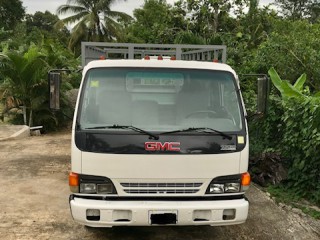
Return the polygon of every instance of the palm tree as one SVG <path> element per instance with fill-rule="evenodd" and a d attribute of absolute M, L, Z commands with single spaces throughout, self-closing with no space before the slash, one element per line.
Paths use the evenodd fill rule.
<path fill-rule="evenodd" d="M 76 44 L 82 40 L 91 41 L 102 41 L 106 40 L 109 41 L 113 39 L 118 37 L 121 26 L 118 21 L 120 19 L 126 21 L 130 21 L 132 18 L 125 13 L 111 10 L 110 7 L 116 0 L 67 0 L 67 4 L 58 7 L 57 12 L 58 15 L 69 14 L 74 14 L 62 20 L 63 24 L 75 24 L 72 30 L 72 35 L 68 46 L 72 49 Z"/>
<path fill-rule="evenodd" d="M 11 51 L 5 54 L 1 53 L 0 56 L 0 72 L 4 79 L 0 86 L 1 97 L 7 104 L 8 99 L 15 102 L 19 105 L 22 105 L 24 120 L 24 124 L 32 125 L 32 114 L 34 109 L 45 100 L 46 96 L 38 91 L 41 88 L 46 85 L 46 81 L 44 77 L 48 68 L 45 57 L 36 46 L 31 46 L 25 54 L 18 51 Z M 27 116 L 29 116 L 29 121 L 27 121 Z"/>

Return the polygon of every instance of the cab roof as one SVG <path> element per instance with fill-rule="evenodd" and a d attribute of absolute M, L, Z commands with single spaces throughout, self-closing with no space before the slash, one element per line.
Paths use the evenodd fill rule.
<path fill-rule="evenodd" d="M 115 60 L 108 59 L 104 60 L 95 60 L 90 62 L 86 65 L 84 69 L 84 73 L 90 69 L 94 68 L 115 67 L 135 67 L 166 68 L 170 68 L 193 69 L 200 69 L 211 70 L 226 71 L 230 72 L 236 75 L 235 71 L 228 65 L 223 63 L 196 61 L 172 60 L 168 59 L 160 60 L 155 59 L 145 60 L 144 59 L 130 60 L 125 59 L 121 60 Z"/>

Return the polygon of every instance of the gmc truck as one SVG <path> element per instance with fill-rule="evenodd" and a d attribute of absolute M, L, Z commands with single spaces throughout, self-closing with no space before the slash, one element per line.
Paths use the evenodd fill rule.
<path fill-rule="evenodd" d="M 245 108 L 241 93 L 237 73 L 226 63 L 226 46 L 206 45 L 166 45 L 148 44 L 92 43 L 82 43 L 82 59 L 83 69 L 82 80 L 75 109 L 72 131 L 71 170 L 69 177 L 71 193 L 69 200 L 72 217 L 78 223 L 92 227 L 176 225 L 209 225 L 214 226 L 240 224 L 247 220 L 249 204 L 244 194 L 251 184 L 248 169 L 249 142 Z M 59 108 L 59 90 L 60 74 L 52 71 L 49 75 L 52 108 Z"/>

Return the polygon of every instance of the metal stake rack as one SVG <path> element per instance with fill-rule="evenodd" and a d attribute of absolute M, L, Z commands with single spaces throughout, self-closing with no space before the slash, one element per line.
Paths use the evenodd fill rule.
<path fill-rule="evenodd" d="M 224 63 L 226 62 L 226 45 L 192 45 L 170 44 L 146 44 L 124 43 L 91 42 L 82 42 L 81 50 L 82 54 L 82 66 L 84 66 L 90 61 L 99 59 L 103 58 L 110 59 L 141 59 L 147 55 L 152 56 L 156 56 L 160 55 L 165 56 L 174 56 L 178 60 L 211 61 L 218 61 Z"/>

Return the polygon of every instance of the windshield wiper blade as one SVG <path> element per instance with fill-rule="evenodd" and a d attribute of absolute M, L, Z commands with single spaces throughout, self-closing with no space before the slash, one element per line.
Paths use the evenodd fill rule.
<path fill-rule="evenodd" d="M 132 130 L 136 132 L 142 133 L 148 135 L 154 139 L 157 140 L 159 139 L 159 136 L 147 131 L 136 127 L 131 125 L 121 125 L 113 124 L 115 125 L 100 126 L 85 128 L 88 129 L 128 129 Z"/>
<path fill-rule="evenodd" d="M 228 134 L 227 134 L 215 129 L 207 127 L 196 127 L 198 128 L 190 127 L 192 128 L 180 129 L 172 131 L 164 132 L 160 133 L 161 135 L 166 134 L 170 134 L 184 132 L 193 132 L 191 131 L 200 132 L 209 133 L 209 134 L 213 132 L 218 134 L 230 140 L 232 139 L 232 136 Z"/>

